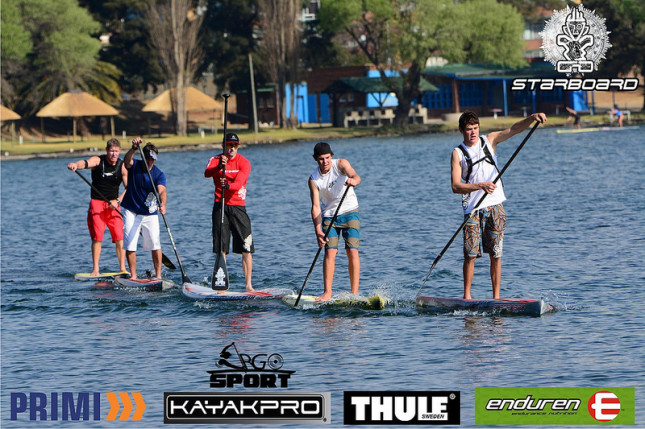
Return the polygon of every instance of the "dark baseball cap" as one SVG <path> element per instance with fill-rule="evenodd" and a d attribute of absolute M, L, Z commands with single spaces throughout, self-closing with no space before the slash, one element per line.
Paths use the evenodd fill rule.
<path fill-rule="evenodd" d="M 151 143 L 148 143 L 144 146 L 143 151 L 145 158 L 150 159 L 157 160 L 158 158 L 158 149 L 155 145 Z"/>
<path fill-rule="evenodd" d="M 234 133 L 228 133 L 225 139 L 226 143 L 229 143 L 240 144 L 239 137 Z"/>
<path fill-rule="evenodd" d="M 322 155 L 329 154 L 333 155 L 333 152 L 329 144 L 325 142 L 320 142 L 315 145 L 314 150 L 313 156 L 315 159 Z"/>

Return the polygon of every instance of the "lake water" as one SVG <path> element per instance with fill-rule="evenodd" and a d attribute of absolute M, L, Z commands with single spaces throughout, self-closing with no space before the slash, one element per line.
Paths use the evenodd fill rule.
<path fill-rule="evenodd" d="M 198 303 L 185 299 L 179 289 L 155 293 L 94 289 L 91 284 L 72 280 L 74 273 L 90 271 L 90 243 L 85 222 L 90 188 L 65 167 L 69 159 L 47 159 L 1 163 L 2 427 L 55 427 L 62 422 L 29 422 L 24 413 L 16 423 L 9 420 L 9 392 L 141 392 L 147 407 L 141 422 L 88 421 L 90 427 L 160 427 L 163 423 L 163 392 L 212 392 L 207 371 L 214 370 L 221 350 L 234 341 L 238 351 L 250 355 L 279 353 L 284 359 L 283 369 L 294 370 L 287 392 L 332 392 L 331 427 L 343 426 L 343 391 L 360 390 L 460 390 L 462 427 L 474 427 L 474 388 L 479 386 L 636 387 L 636 424 L 645 425 L 643 342 L 645 221 L 644 141 L 640 130 L 557 135 L 553 129 L 538 129 L 504 175 L 508 217 L 501 291 L 504 297 L 546 298 L 559 311 L 539 317 L 505 317 L 467 313 L 440 315 L 418 314 L 413 300 L 432 262 L 462 221 L 460 197 L 450 192 L 450 153 L 461 137 L 457 134 L 332 141 L 335 156 L 349 159 L 363 180 L 357 190 L 361 215 L 361 294 L 384 293 L 391 302 L 384 311 L 341 310 L 297 311 L 277 302 L 264 304 Z M 246 201 L 255 232 L 254 287 L 300 287 L 316 252 L 316 241 L 310 217 L 307 178 L 316 166 L 311 156 L 314 142 L 244 147 L 239 151 L 253 163 Z M 157 164 L 167 175 L 169 193 L 167 219 L 188 276 L 195 282 L 205 281 L 212 271 L 211 235 L 212 180 L 202 176 L 211 152 L 163 153 Z M 422 293 L 429 295 L 462 296 L 460 236 L 434 270 Z M 487 259 L 477 261 L 472 295 L 477 298 L 491 297 Z M 349 291 L 346 256 L 339 252 L 333 293 Z M 227 261 L 233 289 L 244 288 L 240 255 L 232 255 Z M 101 262 L 103 272 L 119 268 L 107 232 Z M 505 163 L 526 133 L 499 145 L 500 163 Z M 304 293 L 322 293 L 321 260 Z M 151 268 L 149 252 L 138 251 L 139 270 Z M 167 234 L 162 231 L 163 252 L 176 262 Z M 180 284 L 180 270 L 164 273 Z M 109 410 L 104 397 L 102 404 L 103 419 Z"/>

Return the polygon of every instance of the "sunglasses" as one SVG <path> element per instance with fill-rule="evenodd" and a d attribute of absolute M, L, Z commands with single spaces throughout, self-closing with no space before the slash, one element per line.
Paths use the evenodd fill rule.
<path fill-rule="evenodd" d="M 229 148 L 235 148 L 239 147 L 240 144 L 238 143 L 226 143 L 226 146 Z"/>

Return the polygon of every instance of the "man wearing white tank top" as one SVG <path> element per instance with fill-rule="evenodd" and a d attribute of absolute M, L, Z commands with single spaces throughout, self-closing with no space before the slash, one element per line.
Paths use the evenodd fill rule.
<path fill-rule="evenodd" d="M 358 202 L 353 188 L 361 183 L 361 179 L 346 159 L 332 159 L 333 153 L 329 144 L 324 142 L 320 142 L 315 145 L 313 156 L 319 166 L 308 179 L 311 201 L 311 214 L 319 247 L 325 246 L 325 254 L 323 264 L 324 293 L 316 300 L 327 301 L 332 297 L 332 286 L 335 269 L 335 259 L 338 249 L 340 235 L 342 234 L 348 259 L 348 265 L 350 281 L 350 290 L 352 294 L 358 294 L 360 273 L 359 242 L 360 220 L 358 210 Z M 337 210 L 338 215 L 325 241 L 325 232 Z M 339 204 L 345 191 L 346 186 L 350 187 L 340 207 Z"/>
<path fill-rule="evenodd" d="M 459 118 L 459 129 L 463 137 L 463 143 L 453 150 L 451 161 L 451 178 L 452 192 L 462 194 L 462 205 L 465 217 L 469 219 L 464 228 L 464 260 L 463 264 L 464 288 L 464 299 L 471 299 L 471 288 L 474 271 L 475 259 L 481 256 L 480 245 L 490 257 L 490 274 L 494 299 L 500 299 L 502 245 L 506 222 L 506 216 L 502 202 L 506 199 L 501 181 L 493 183 L 498 174 L 496 146 L 526 129 L 535 121 L 546 122 L 545 113 L 536 113 L 519 121 L 505 130 L 492 132 L 480 138 L 479 118 L 474 112 L 466 111 Z M 485 192 L 487 196 L 479 206 L 475 207 Z"/>

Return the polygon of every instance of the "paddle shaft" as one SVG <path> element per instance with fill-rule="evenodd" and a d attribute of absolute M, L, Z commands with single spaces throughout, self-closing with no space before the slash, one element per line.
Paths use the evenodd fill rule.
<path fill-rule="evenodd" d="M 192 283 L 188 277 L 185 272 L 173 238 L 170 228 L 166 219 L 165 214 L 158 210 L 161 215 L 168 233 L 173 249 L 177 259 L 180 270 L 182 274 L 182 283 Z M 152 188 L 158 203 L 160 209 L 161 206 L 161 200 L 156 186 L 154 182 L 149 168 L 142 148 L 140 144 L 137 144 L 138 149 L 141 159 L 151 183 Z"/>
<path fill-rule="evenodd" d="M 228 115 L 228 100 L 231 94 L 223 94 L 224 100 L 224 120 L 223 129 L 222 154 L 220 158 L 221 179 L 220 212 L 219 232 L 220 242 L 219 244 L 220 250 L 216 257 L 213 270 L 213 274 L 211 280 L 211 287 L 215 290 L 227 290 L 229 286 L 228 275 L 225 252 L 223 247 L 224 239 L 225 200 L 226 182 L 226 166 L 223 162 L 223 159 L 226 154 L 226 142 Z M 220 286 L 217 275 L 219 272 L 223 277 L 223 285 Z"/>
<path fill-rule="evenodd" d="M 484 190 L 484 193 L 472 210 L 470 214 L 463 222 L 439 254 L 435 259 L 429 271 L 424 278 L 421 286 L 417 295 L 418 297 L 422 289 L 435 267 L 451 245 L 470 219 L 475 213 L 477 209 L 488 195 Z M 493 181 L 494 184 L 499 181 L 504 173 L 536 129 L 541 122 L 537 121 L 536 122 L 524 139 L 514 152 L 506 164 L 498 174 Z"/>
<path fill-rule="evenodd" d="M 105 197 L 98 189 L 81 174 L 77 169 L 73 171 L 86 182 L 101 198 L 109 204 L 110 200 Z M 166 255 L 162 253 L 162 261 L 164 265 L 173 270 L 176 268 L 170 259 Z M 124 217 L 123 213 L 117 208 L 113 208 L 123 217 Z"/>
<path fill-rule="evenodd" d="M 314 268 L 318 258 L 323 248 L 324 247 L 319 247 L 314 259 L 312 263 L 295 302 L 294 307 L 297 307 L 300 300 L 305 287 L 312 272 Z M 346 186 L 346 188 L 339 203 L 335 213 L 332 218 L 328 228 L 327 229 L 324 236 L 324 240 L 326 240 L 339 213 L 342 204 L 351 186 Z M 321 219 L 322 221 L 322 214 Z"/>

